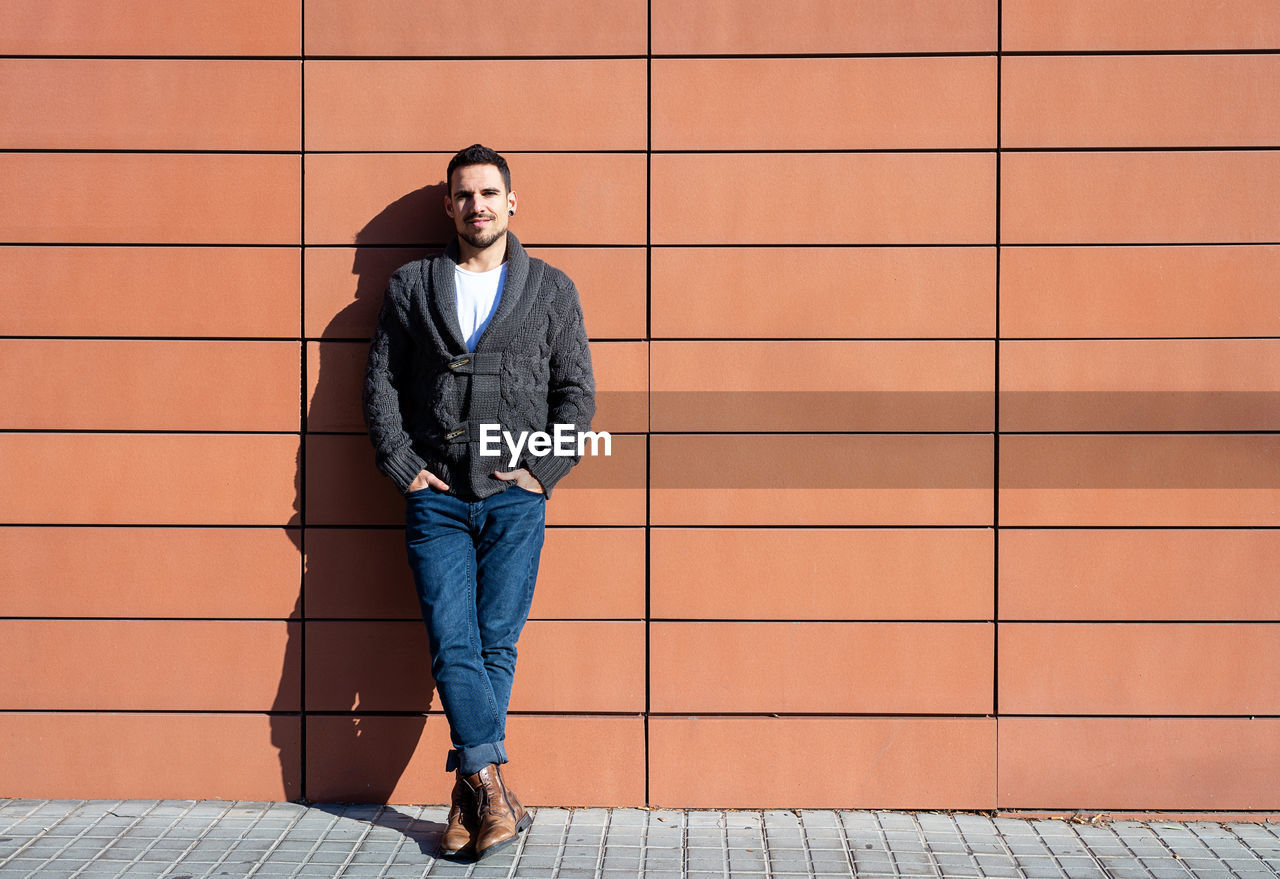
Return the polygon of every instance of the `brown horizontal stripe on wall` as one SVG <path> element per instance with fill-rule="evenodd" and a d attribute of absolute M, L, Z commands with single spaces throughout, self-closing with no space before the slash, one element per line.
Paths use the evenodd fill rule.
<path fill-rule="evenodd" d="M 591 429 L 595 431 L 624 432 L 644 432 L 650 429 L 650 343 L 646 341 L 634 342 L 593 342 L 589 345 L 596 390 L 597 410 L 592 420 Z"/>
<path fill-rule="evenodd" d="M 75 620 L 0 620 L 4 644 L 13 655 L 40 658 L 23 664 L 0 679 L 0 703 L 7 709 L 297 711 L 300 705 L 301 633 L 300 623 L 279 621 Z"/>
<path fill-rule="evenodd" d="M 63 340 L 7 339 L 0 343 L 0 428 L 60 430 L 187 430 L 294 431 L 298 429 L 300 346 L 297 342 Z"/>
<path fill-rule="evenodd" d="M 9 207 L 0 223 L 0 241 L 19 243 L 140 243 L 279 244 L 297 243 L 300 232 L 300 159 L 289 155 L 65 153 L 0 153 L 0 201 Z"/>
<path fill-rule="evenodd" d="M 1280 340 L 1169 340 L 1085 341 L 1000 341 L 1000 425 L 1002 430 L 1035 431 L 1275 430 L 1280 427 Z"/>
<path fill-rule="evenodd" d="M 1129 0 L 1121 5 L 1103 0 L 1063 0 L 1057 3 L 1040 0 L 1003 0 L 1001 16 L 1004 51 L 1192 50 L 1197 49 L 1266 49 L 1280 47 L 1280 14 L 1271 0 L 1220 0 L 1212 5 L 1194 0 Z"/>
<path fill-rule="evenodd" d="M 995 156 L 989 153 L 721 154 L 655 154 L 651 160 L 650 203 L 653 244 L 970 244 L 993 243 L 995 232 Z M 780 208 L 778 200 L 761 197 L 761 187 L 766 180 L 786 186 L 798 176 L 813 193 Z"/>
<path fill-rule="evenodd" d="M 686 529 L 654 528 L 650 534 L 650 599 L 653 619 L 984 619 L 992 616 L 993 534 L 988 530 Z"/>
<path fill-rule="evenodd" d="M 907 713 L 980 714 L 992 711 L 993 626 L 975 623 L 655 622 L 650 625 L 650 711 L 673 713 Z"/>
<path fill-rule="evenodd" d="M 307 437 L 307 521 L 309 525 L 402 525 L 404 521 L 404 500 L 390 480 L 377 472 L 373 449 L 366 436 L 313 435 Z M 587 456 L 554 488 L 554 496 L 547 508 L 548 525 L 640 525 L 646 522 L 645 487 L 647 483 L 646 440 L 645 436 L 612 436 L 612 455 Z"/>
<path fill-rule="evenodd" d="M 806 431 L 857 430 L 904 431 L 919 430 L 990 431 L 994 425 L 994 349 L 989 341 L 931 341 L 724 341 L 654 342 L 651 346 L 651 424 L 654 431 L 779 430 Z"/>
<path fill-rule="evenodd" d="M 512 711 L 611 712 L 643 711 L 645 702 L 645 630 L 641 621 L 531 621 L 520 638 L 520 668 L 511 697 Z M 432 676 L 426 629 L 419 620 L 386 622 L 311 621 L 307 625 L 306 705 L 309 711 L 441 711 Z"/>
<path fill-rule="evenodd" d="M 587 806 L 640 806 L 645 804 L 645 727 L 640 716 L 532 716 L 512 714 L 507 723 L 507 750 L 511 761 L 502 771 L 524 805 Z M 447 802 L 453 775 L 443 772 L 443 756 L 452 745 L 445 717 L 335 716 L 307 716 L 307 796 L 321 802 Z"/>
<path fill-rule="evenodd" d="M 1280 151 L 1219 151 L 1006 153 L 1001 164 L 1001 236 L 1004 243 L 1147 243 L 1272 242 L 1280 240 Z"/>
<path fill-rule="evenodd" d="M 1280 523 L 1280 480 L 1273 465 L 1280 450 L 1280 436 L 1272 434 L 1180 435 L 1009 435 L 1000 439 L 1000 525 L 1075 526 L 1274 526 Z"/>
<path fill-rule="evenodd" d="M 0 59 L 0 92 L 10 96 L 0 122 L 0 145 L 6 148 L 37 149 L 292 150 L 301 148 L 301 109 L 296 101 L 302 78 L 300 61 L 210 60 Z"/>
<path fill-rule="evenodd" d="M 99 524 L 276 525 L 297 524 L 298 435 L 204 434 L 4 433 L 0 435 L 0 460 L 7 461 L 7 489 L 0 497 L 0 522 L 10 524 Z"/>
<path fill-rule="evenodd" d="M 790 718 L 656 717 L 649 720 L 649 793 L 651 805 L 692 808 L 937 808 L 986 809 L 995 806 L 996 726 L 995 718 Z"/>
<path fill-rule="evenodd" d="M 658 59 L 652 63 L 652 133 L 654 149 L 707 150 L 732 149 L 991 149 L 996 145 L 996 63 L 991 57 L 915 57 L 840 59 Z"/>
<path fill-rule="evenodd" d="M 311 248 L 305 251 L 306 333 L 308 337 L 368 338 L 372 333 L 388 280 L 397 268 L 430 252 L 425 248 Z M 576 284 L 586 317 L 588 333 L 595 339 L 644 338 L 646 315 L 646 251 L 642 248 L 532 248 L 529 253 L 564 271 Z"/>
<path fill-rule="evenodd" d="M 232 714 L 34 713 L 0 713 L 0 773 L 9 789 L 31 797 L 73 799 L 145 799 L 297 800 L 301 795 L 301 721 L 297 715 Z"/>
<path fill-rule="evenodd" d="M 655 435 L 650 438 L 651 525 L 985 525 L 991 522 L 993 499 L 993 444 L 990 435 L 873 434 L 869 435 Z"/>
<path fill-rule="evenodd" d="M 1022 530 L 1002 531 L 999 543 L 999 606 L 1002 619 L 1073 620 L 1280 620 L 1280 592 L 1274 587 L 1274 571 L 1280 570 L 1280 530 Z"/>
<path fill-rule="evenodd" d="M 651 250 L 651 304 L 653 337 L 741 338 L 872 337 L 989 337 L 995 335 L 996 248 L 962 247 L 793 248 L 661 247 Z M 688 295 L 692 278 L 698 279 L 697 295 Z M 804 296 L 785 295 L 787 290 L 804 290 Z"/>
<path fill-rule="evenodd" d="M 1280 653 L 1280 626 L 1264 623 L 1036 623 L 1000 623 L 999 636 L 998 685 L 1001 711 L 1016 714 L 1156 714 L 1253 715 L 1280 714 L 1280 665 L 1267 659 Z"/>
<path fill-rule="evenodd" d="M 11 0 L 5 4 L 6 24 L 0 39 L 0 54 L 196 55 L 297 55 L 300 49 L 301 0 L 279 0 L 265 5 L 257 0 L 220 0 L 216 3 L 192 0 L 63 0 L 53 7 L 42 0 Z"/>
<path fill-rule="evenodd" d="M 442 212 L 445 172 L 451 153 L 420 154 L 309 154 L 305 159 L 306 243 L 348 245 L 442 243 L 455 233 Z M 644 154 L 532 154 L 511 156 L 512 189 L 524 199 L 510 228 L 523 242 L 534 244 L 644 244 L 646 160 Z"/>
<path fill-rule="evenodd" d="M 297 248 L 181 247 L 0 246 L 0 335 L 207 336 L 297 337 L 301 274 Z"/>
<path fill-rule="evenodd" d="M 531 614 L 532 619 L 643 619 L 645 612 L 645 535 L 639 528 L 551 528 L 547 530 Z M 308 617 L 418 619 L 420 614 L 414 583 L 407 561 L 402 530 L 335 529 L 315 529 L 306 536 L 306 592 Z M 0 530 L 0 547 L 5 533 Z"/>
<path fill-rule="evenodd" d="M 0 593 L 0 615 L 20 617 L 135 617 L 287 618 L 297 616 L 302 570 L 299 532 L 292 529 L 222 528 L 0 527 L 0 580 L 7 585 Z"/>
<path fill-rule="evenodd" d="M 1066 808 L 1082 810 L 1153 809 L 1277 809 L 1280 799 L 1274 780 L 1280 773 L 1280 720 L 1273 718 L 1004 718 L 999 718 L 999 807 L 1004 808 Z"/>
<path fill-rule="evenodd" d="M 1003 147 L 1268 146 L 1280 143 L 1280 55 L 1161 55 L 1153 56 L 1015 57 L 1002 59 L 1001 98 L 1001 143 Z"/>
<path fill-rule="evenodd" d="M 642 59 L 591 60 L 343 61 L 315 61 L 308 63 L 305 90 L 306 145 L 309 150 L 456 150 L 479 141 L 502 152 L 521 150 L 643 150 L 646 146 L 646 62 Z M 504 107 L 500 115 L 493 112 L 494 106 Z M 464 92 L 468 100 L 456 100 Z"/>
<path fill-rule="evenodd" d="M 1212 336 L 1280 336 L 1280 310 L 1275 308 L 1274 280 L 1280 273 L 1280 247 L 1263 245 L 1220 246 L 1056 247 L 1002 248 L 1000 255 L 1001 281 L 1000 323 L 1003 336 L 1022 337 Z"/>
<path fill-rule="evenodd" d="M 477 14 L 477 6 L 464 0 L 437 0 L 427 6 L 413 0 L 305 0 L 304 42 L 308 55 L 425 55 L 429 56 L 586 55 L 645 54 L 647 46 L 646 0 L 614 0 L 606 5 L 590 0 L 525 0 L 519 4 L 496 7 L 484 16 L 483 34 L 465 38 L 451 23 L 469 21 Z"/>
<path fill-rule="evenodd" d="M 651 7 L 654 54 L 742 54 L 906 52 L 991 52 L 997 48 L 998 17 L 996 0 L 920 0 L 905 5 L 891 0 L 856 0 L 847 3 L 828 0 L 795 0 L 782 10 L 768 0 L 707 0 L 693 4 L 670 0 L 653 0 Z"/>
<path fill-rule="evenodd" d="M 361 405 L 361 394 L 369 345 L 365 342 L 310 342 L 308 346 L 308 431 L 340 431 L 366 433 Z M 594 431 L 642 432 L 648 429 L 648 342 L 595 342 L 590 345 L 598 408 L 591 425 Z M 0 388 L 5 374 L 0 370 Z M 0 341 L 0 352 L 5 343 Z"/>

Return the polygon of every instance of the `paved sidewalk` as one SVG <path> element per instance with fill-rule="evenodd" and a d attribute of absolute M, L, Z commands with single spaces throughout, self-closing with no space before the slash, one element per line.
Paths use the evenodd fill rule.
<path fill-rule="evenodd" d="M 546 877 L 560 879 L 685 876 L 691 879 L 835 877 L 1008 877 L 1087 879 L 1262 879 L 1280 874 L 1280 824 L 1119 820 L 1097 825 L 964 814 L 850 811 L 694 811 L 619 809 L 537 809 L 533 825 L 518 844 L 472 865 L 434 858 L 446 812 L 443 807 L 360 806 L 174 801 L 59 801 L 0 798 L 0 877 L 170 877 L 397 877 Z"/>

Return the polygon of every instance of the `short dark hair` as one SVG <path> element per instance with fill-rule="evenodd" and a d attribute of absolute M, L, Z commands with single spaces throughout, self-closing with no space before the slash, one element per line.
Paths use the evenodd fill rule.
<path fill-rule="evenodd" d="M 447 177 L 446 184 L 451 190 L 452 182 L 452 175 L 455 169 L 476 165 L 495 165 L 500 172 L 507 190 L 511 192 L 511 177 L 507 162 L 500 154 L 493 150 L 480 144 L 474 144 L 457 152 L 450 161 L 447 167 Z"/>

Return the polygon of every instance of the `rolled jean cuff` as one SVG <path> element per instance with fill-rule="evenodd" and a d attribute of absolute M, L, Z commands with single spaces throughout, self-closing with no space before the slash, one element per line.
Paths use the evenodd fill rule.
<path fill-rule="evenodd" d="M 500 742 L 488 743 L 466 748 L 454 749 L 449 751 L 446 762 L 446 771 L 453 771 L 459 768 L 464 775 L 473 775 L 489 764 L 506 764 L 508 760 L 505 750 L 504 742 Z"/>

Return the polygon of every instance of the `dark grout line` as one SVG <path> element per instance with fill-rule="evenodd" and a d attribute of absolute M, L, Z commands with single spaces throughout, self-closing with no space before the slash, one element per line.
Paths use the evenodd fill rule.
<path fill-rule="evenodd" d="M 1000 429 L 1000 360 L 1001 348 L 1000 307 L 1001 257 L 1000 243 L 1002 239 L 1001 216 L 1002 202 L 1001 198 L 1003 131 L 1002 127 L 1003 17 L 1003 0 L 997 0 L 996 13 L 997 21 L 996 108 L 995 234 L 996 246 L 995 275 L 995 334 L 993 378 L 995 391 L 993 416 L 996 429 L 993 434 L 993 460 L 992 511 L 993 533 L 992 562 L 993 570 L 992 591 L 993 623 L 1000 620 L 999 604 L 1000 592 L 999 584 L 1000 498 Z M 992 714 L 998 718 L 1000 701 L 999 682 L 999 624 L 994 624 L 992 634 Z M 999 790 L 998 765 L 996 770 L 995 787 Z"/>
<path fill-rule="evenodd" d="M 299 430 L 303 438 L 299 443 L 296 491 L 298 500 L 296 514 L 299 520 L 299 593 L 298 604 L 300 620 L 299 629 L 299 712 L 302 719 L 299 724 L 299 799 L 307 800 L 307 698 L 306 601 L 307 469 L 308 399 L 309 381 L 308 346 L 304 341 L 300 346 L 300 396 Z M 299 338 L 306 339 L 306 189 L 305 185 L 306 153 L 306 63 L 299 63 L 299 144 L 303 160 L 299 162 L 299 258 Z M 299 10 L 299 47 L 305 43 L 306 2 Z"/>
<path fill-rule="evenodd" d="M 645 616 L 644 628 L 645 696 L 643 725 L 644 745 L 644 804 L 652 805 L 650 768 L 651 756 L 649 719 L 652 708 L 651 643 L 652 608 L 651 553 L 652 496 L 652 440 L 650 432 L 645 433 L 645 476 L 644 580 Z M 646 0 L 646 37 L 647 41 L 646 78 L 646 215 L 645 229 L 646 244 L 646 324 L 645 329 L 646 341 L 652 341 L 652 217 L 653 89 L 652 0 Z M 646 356 L 647 425 L 651 428 L 653 423 L 652 400 L 652 356 Z"/>
<path fill-rule="evenodd" d="M 1280 55 L 1280 49 L 1252 47 L 1182 47 L 1178 48 L 1116 49 L 1059 49 L 1033 48 L 1027 49 L 900 51 L 755 53 L 747 52 L 665 53 L 564 54 L 492 55 L 470 54 L 405 54 L 389 55 L 324 53 L 274 54 L 254 55 L 250 54 L 40 53 L 0 53 L 0 60 L 173 61 L 303 62 L 351 62 L 408 61 L 468 63 L 491 61 L 611 61 L 644 60 L 670 61 L 689 60 L 767 60 L 935 58 L 996 57 L 1191 57 L 1233 55 Z"/>
<path fill-rule="evenodd" d="M 1280 149 L 1280 144 L 1214 144 L 1062 145 L 1044 144 L 1027 146 L 1010 146 L 978 145 L 950 147 L 875 147 L 747 148 L 726 148 L 570 149 L 506 150 L 504 155 L 625 156 L 717 156 L 900 155 L 981 155 L 999 152 L 1023 154 L 1120 153 L 1197 153 L 1274 152 Z M 140 155 L 203 156 L 215 155 L 255 157 L 356 156 L 448 155 L 440 150 L 411 148 L 370 150 L 322 149 L 302 151 L 291 149 L 132 148 L 114 147 L 0 147 L 0 155 L 93 155 L 97 156 Z"/>
<path fill-rule="evenodd" d="M 598 243 L 570 242 L 530 242 L 529 249 L 551 249 L 555 248 L 593 250 L 639 249 L 646 246 L 653 251 L 669 249 L 776 249 L 780 250 L 829 249 L 993 249 L 998 246 L 1002 248 L 1110 248 L 1225 247 L 1280 247 L 1280 241 L 1090 241 L 1056 242 L 1047 241 L 999 242 L 993 240 L 978 242 L 804 242 L 759 242 L 737 243 L 713 242 L 655 242 L 648 245 L 631 242 Z M 0 241 L 0 247 L 15 248 L 74 247 L 150 249 L 186 249 L 197 248 L 216 249 L 417 249 L 442 247 L 438 242 L 373 243 L 356 245 L 348 243 L 308 242 L 303 244 L 284 242 L 124 242 L 102 241 Z"/>
<path fill-rule="evenodd" d="M 605 717 L 621 719 L 632 718 L 643 721 L 647 718 L 676 719 L 730 719 L 766 721 L 780 719 L 836 719 L 849 720 L 885 718 L 994 720 L 1001 719 L 1088 720 L 1122 719 L 1180 721 L 1219 720 L 1280 721 L 1278 714 L 1151 714 L 1129 713 L 1092 714 L 1074 713 L 1006 713 L 996 716 L 983 712 L 830 712 L 826 711 L 792 712 L 747 711 L 743 712 L 693 711 L 660 711 L 647 713 L 637 710 L 547 710 L 543 711 L 510 711 L 508 717 L 555 718 Z M 244 715 L 282 717 L 298 717 L 300 712 L 274 709 L 158 709 L 2 708 L 0 716 L 30 714 L 212 716 Z M 409 709 L 343 710 L 318 709 L 306 712 L 306 717 L 392 717 L 415 718 L 444 717 L 440 709 L 420 710 Z"/>
<path fill-rule="evenodd" d="M 952 342 L 1068 342 L 1191 341 L 1272 341 L 1280 339 L 1278 335 L 1091 336 L 779 336 L 744 336 L 690 337 L 668 336 L 591 337 L 589 342 L 602 344 L 657 343 L 805 343 Z M 369 338 L 342 336 L 308 336 L 304 338 L 279 336 L 185 336 L 139 335 L 0 334 L 0 341 L 77 341 L 270 343 L 369 344 Z"/>

